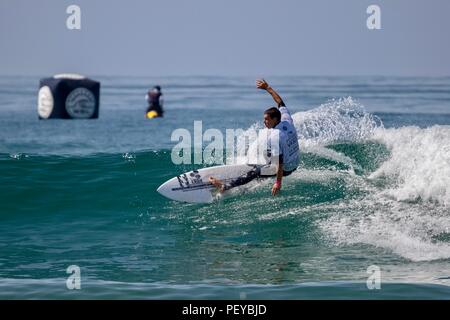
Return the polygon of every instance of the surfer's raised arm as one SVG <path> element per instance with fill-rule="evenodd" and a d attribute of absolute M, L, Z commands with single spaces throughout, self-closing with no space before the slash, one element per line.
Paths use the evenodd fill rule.
<path fill-rule="evenodd" d="M 282 99 L 276 91 L 271 87 L 269 85 L 264 79 L 260 79 L 256 80 L 256 87 L 260 89 L 265 90 L 269 93 L 270 93 L 274 100 L 277 104 L 278 108 L 282 107 L 286 106 L 285 105 Z"/>

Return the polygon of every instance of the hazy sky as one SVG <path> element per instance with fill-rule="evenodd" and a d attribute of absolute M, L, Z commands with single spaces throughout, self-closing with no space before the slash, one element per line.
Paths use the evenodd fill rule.
<path fill-rule="evenodd" d="M 88 75 L 133 75 L 152 76 L 179 75 L 442 75 L 450 75 L 450 0 L 304 0 L 126 0 L 0 0 L 0 75 L 48 75 L 64 72 L 76 72 Z M 369 30 L 366 26 L 367 8 L 371 3 L 381 6 L 381 30 Z M 66 26 L 67 14 L 66 9 L 71 3 L 81 7 L 81 30 L 68 30 Z"/>

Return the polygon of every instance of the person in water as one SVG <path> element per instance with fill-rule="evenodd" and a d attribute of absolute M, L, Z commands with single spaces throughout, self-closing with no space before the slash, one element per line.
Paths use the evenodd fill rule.
<path fill-rule="evenodd" d="M 163 95 L 161 91 L 161 87 L 160 86 L 156 86 L 149 90 L 146 96 L 146 99 L 148 103 L 148 108 L 147 106 L 146 114 L 147 118 L 163 117 L 164 112 L 163 107 Z"/>
<path fill-rule="evenodd" d="M 272 195 L 276 195 L 281 189 L 283 177 L 291 174 L 298 166 L 300 161 L 299 156 L 299 147 L 296 129 L 295 129 L 292 118 L 285 104 L 282 99 L 278 94 L 264 79 L 260 80 L 256 80 L 256 87 L 266 91 L 272 96 L 277 106 L 269 108 L 264 112 L 264 124 L 270 131 L 267 145 L 268 153 L 270 157 L 270 164 L 262 166 L 260 165 L 254 165 L 253 169 L 241 176 L 235 179 L 225 183 L 218 179 L 213 177 L 209 177 L 209 182 L 215 186 L 221 192 L 223 192 L 237 186 L 243 185 L 257 178 L 277 177 L 272 189 Z"/>

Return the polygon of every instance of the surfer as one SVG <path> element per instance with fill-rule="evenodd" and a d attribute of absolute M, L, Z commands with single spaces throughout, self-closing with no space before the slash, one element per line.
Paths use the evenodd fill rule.
<path fill-rule="evenodd" d="M 245 174 L 229 182 L 225 183 L 218 179 L 213 177 L 209 177 L 209 182 L 215 186 L 221 192 L 223 192 L 237 186 L 243 185 L 257 178 L 277 177 L 272 189 L 272 195 L 276 195 L 282 187 L 282 178 L 291 174 L 296 169 L 299 164 L 299 148 L 297 134 L 292 118 L 283 100 L 273 88 L 263 79 L 256 80 L 256 87 L 266 91 L 271 95 L 278 107 L 268 108 L 264 113 L 264 125 L 271 131 L 268 140 L 268 155 L 271 160 L 269 165 L 260 166 L 256 164 L 253 169 Z"/>
<path fill-rule="evenodd" d="M 163 99 L 162 95 L 161 88 L 160 86 L 156 86 L 151 89 L 151 91 L 150 89 L 146 95 L 146 99 L 148 103 L 148 106 L 146 112 L 146 117 L 149 118 L 163 117 L 164 110 L 163 109 Z"/>

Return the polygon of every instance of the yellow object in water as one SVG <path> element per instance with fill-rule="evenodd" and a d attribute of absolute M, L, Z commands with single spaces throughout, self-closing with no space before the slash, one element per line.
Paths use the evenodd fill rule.
<path fill-rule="evenodd" d="M 151 110 L 153 111 L 149 111 L 146 115 L 147 118 L 154 118 L 159 117 L 159 114 L 155 111 Z"/>

